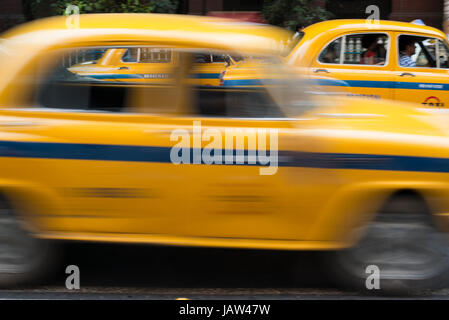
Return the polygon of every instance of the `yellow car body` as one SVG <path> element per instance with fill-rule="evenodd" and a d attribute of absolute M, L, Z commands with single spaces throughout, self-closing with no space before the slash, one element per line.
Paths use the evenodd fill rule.
<path fill-rule="evenodd" d="M 449 66 L 447 62 L 449 47 L 446 35 L 439 30 L 431 27 L 408 23 L 391 21 L 343 20 L 331 20 L 312 25 L 304 29 L 304 35 L 297 45 L 285 59 L 285 63 L 310 75 L 323 75 L 327 77 L 342 81 L 338 83 L 324 80 L 319 83 L 325 86 L 341 86 L 348 90 L 347 94 L 372 99 L 390 99 L 421 104 L 423 107 L 436 108 L 445 108 L 449 106 Z M 402 36 L 422 37 L 422 39 L 428 39 L 430 52 L 437 61 L 433 66 L 429 63 L 410 67 L 400 64 L 401 53 L 399 47 L 399 41 Z M 385 43 L 386 55 L 384 63 L 378 65 L 372 64 L 360 64 L 360 57 L 363 53 L 361 49 L 356 50 L 356 44 L 348 43 L 348 39 L 355 41 L 362 35 L 384 34 L 387 39 Z M 340 39 L 346 42 L 340 45 L 339 53 L 341 56 L 337 63 L 319 59 L 321 53 L 334 41 Z M 423 59 L 424 53 L 417 43 L 414 59 Z"/>
<path fill-rule="evenodd" d="M 36 63 L 45 62 L 38 76 L 47 75 L 54 51 L 89 47 L 142 46 L 155 45 L 190 51 L 199 48 L 210 51 L 237 52 L 249 55 L 282 55 L 289 34 L 277 28 L 237 23 L 215 18 L 125 14 L 120 15 L 81 15 L 79 29 L 67 29 L 64 17 L 51 18 L 21 26 L 5 34 L 5 50 L 14 54 L 0 60 L 2 75 L 0 79 L 0 190 L 19 214 L 26 227 L 36 238 L 218 247 L 293 250 L 332 250 L 349 248 L 357 244 L 363 234 L 362 230 L 374 219 L 379 209 L 391 196 L 404 191 L 417 193 L 429 204 L 432 219 L 440 230 L 447 230 L 449 223 L 449 146 L 447 121 L 419 111 L 408 105 L 344 98 L 314 97 L 306 99 L 308 107 L 298 115 L 282 112 L 282 116 L 211 116 L 190 112 L 192 89 L 187 80 L 177 82 L 175 94 L 166 94 L 167 82 L 157 85 L 135 83 L 136 88 L 156 88 L 158 96 L 144 96 L 144 101 L 168 106 L 170 99 L 178 101 L 179 109 L 156 111 L 98 112 L 73 109 L 62 110 L 31 102 L 36 84 L 28 75 L 38 69 Z M 175 165 L 171 160 L 171 149 L 180 143 L 193 153 L 210 146 L 210 140 L 200 138 L 192 147 L 185 141 L 172 140 L 173 132 L 181 129 L 191 134 L 194 123 L 201 123 L 199 135 L 210 129 L 215 133 L 233 129 L 240 147 L 231 143 L 230 149 L 250 151 L 254 146 L 244 139 L 248 131 L 276 132 L 277 140 L 270 140 L 266 147 L 279 150 L 278 166 L 273 174 L 260 174 L 262 165 L 237 164 L 225 165 L 198 163 Z M 320 46 L 311 46 L 307 31 L 294 61 L 306 61 L 305 49 L 319 51 Z M 330 39 L 346 30 L 336 28 L 316 37 Z M 230 94 L 251 93 L 251 89 L 225 88 L 218 88 Z M 90 83 L 94 88 L 121 87 L 119 80 L 112 84 Z M 222 150 L 228 149 L 227 141 L 219 139 Z M 66 90 L 58 85 L 55 91 Z"/>
<path fill-rule="evenodd" d="M 283 63 L 295 68 L 302 74 L 306 75 L 316 84 L 325 86 L 334 91 L 342 92 L 346 95 L 372 99 L 388 99 L 416 103 L 428 109 L 442 109 L 448 106 L 449 98 L 449 44 L 444 33 L 435 28 L 408 23 L 391 21 L 341 20 L 329 20 L 312 25 L 304 29 L 304 35 L 288 56 L 282 58 Z M 411 67 L 401 66 L 400 61 L 399 38 L 403 36 L 423 37 L 430 40 L 436 64 Z M 387 53 L 383 64 L 363 64 L 359 61 L 364 49 L 361 45 L 356 51 L 357 45 L 349 43 L 348 39 L 361 37 L 371 35 L 384 35 L 387 39 L 385 46 Z M 233 86 L 257 85 L 267 76 L 261 74 L 253 75 L 254 65 L 249 64 L 244 66 L 237 65 L 225 72 L 224 79 L 225 86 Z M 320 55 L 334 42 L 341 40 L 346 42 L 339 44 L 338 54 L 339 60 L 333 63 L 320 60 Z M 421 51 L 416 53 L 416 59 L 420 58 Z"/>

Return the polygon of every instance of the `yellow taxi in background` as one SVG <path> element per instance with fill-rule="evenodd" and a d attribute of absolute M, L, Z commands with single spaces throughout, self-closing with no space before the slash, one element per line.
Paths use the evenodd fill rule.
<path fill-rule="evenodd" d="M 409 23 L 386 21 L 373 22 L 364 20 L 330 20 L 306 27 L 299 42 L 287 57 L 281 59 L 288 65 L 296 67 L 298 71 L 306 75 L 316 84 L 325 86 L 344 93 L 348 96 L 354 96 L 372 99 L 390 99 L 418 103 L 425 107 L 440 109 L 446 107 L 449 100 L 449 46 L 445 34 L 435 28 Z M 224 84 L 228 86 L 258 85 L 267 75 L 253 75 L 254 63 L 233 66 L 223 74 Z"/>
<path fill-rule="evenodd" d="M 125 82 L 129 81 L 138 82 L 159 82 L 163 79 L 166 79 L 172 73 L 172 69 L 179 63 L 179 54 L 173 51 L 169 48 L 159 48 L 135 47 L 125 48 L 122 47 L 105 50 L 98 50 L 102 55 L 98 60 L 89 60 L 89 56 L 94 56 L 95 52 L 89 51 L 79 52 L 76 58 L 81 58 L 87 60 L 72 66 L 67 70 L 80 76 L 105 81 L 114 81 Z M 199 85 L 220 85 L 220 76 L 225 70 L 227 66 L 237 64 L 230 55 L 207 53 L 196 53 L 194 60 L 194 73 L 192 76 Z"/>
<path fill-rule="evenodd" d="M 331 20 L 312 25 L 304 29 L 303 36 L 297 45 L 286 58 L 285 62 L 289 65 L 297 68 L 310 75 L 321 75 L 342 81 L 336 83 L 331 80 L 321 80 L 319 85 L 330 86 L 343 86 L 351 92 L 346 94 L 374 99 L 390 99 L 409 102 L 418 103 L 425 107 L 436 108 L 449 108 L 449 45 L 445 34 L 439 30 L 431 27 L 410 23 L 390 21 L 342 20 Z"/>
<path fill-rule="evenodd" d="M 80 15 L 80 29 L 67 29 L 64 17 L 54 17 L 20 26 L 3 35 L 8 40 L 1 45 L 10 55 L 0 57 L 0 216 L 0 285 L 8 286 L 39 278 L 52 261 L 53 239 L 255 249 L 322 251 L 329 271 L 337 273 L 336 281 L 366 289 L 367 266 L 379 267 L 380 290 L 425 289 L 446 285 L 449 267 L 448 247 L 449 213 L 449 129 L 446 119 L 421 112 L 409 105 L 317 94 L 285 64 L 276 62 L 277 57 L 286 53 L 285 43 L 292 35 L 278 28 L 207 17 L 134 14 Z M 149 82 L 116 80 L 100 81 L 71 72 L 77 52 L 93 56 L 120 48 L 167 48 L 180 59 L 168 76 Z M 195 73 L 195 55 L 211 53 L 224 55 L 234 53 L 257 60 L 253 74 L 268 74 L 278 81 L 254 87 L 201 86 L 190 81 Z"/>

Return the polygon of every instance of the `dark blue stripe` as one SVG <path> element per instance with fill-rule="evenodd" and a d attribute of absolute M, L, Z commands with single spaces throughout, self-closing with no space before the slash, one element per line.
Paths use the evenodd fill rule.
<path fill-rule="evenodd" d="M 84 77 L 88 77 L 96 79 L 142 79 L 143 77 L 143 75 L 139 74 L 111 74 L 113 75 L 107 74 L 99 74 L 95 75 L 81 75 Z"/>
<path fill-rule="evenodd" d="M 261 86 L 262 84 L 261 80 L 257 79 L 245 79 L 243 80 L 224 80 L 224 86 Z"/>
<path fill-rule="evenodd" d="M 197 79 L 219 79 L 220 75 L 220 73 L 198 73 L 196 74 L 192 74 L 191 77 Z"/>
<path fill-rule="evenodd" d="M 31 142 L 0 141 L 0 157 L 38 158 L 53 159 L 92 160 L 171 163 L 170 157 L 171 147 L 138 146 L 122 145 L 84 144 L 60 143 Z M 278 157 L 280 167 L 302 167 L 332 169 L 386 170 L 397 171 L 438 172 L 449 172 L 449 158 L 383 155 L 334 153 L 319 153 L 288 151 L 280 151 Z M 191 164 L 195 149 L 190 149 Z M 232 164 L 235 165 L 249 165 L 246 160 L 244 164 Z M 243 154 L 249 155 L 246 149 Z M 250 164 L 259 166 L 261 164 Z M 233 154 L 237 154 L 234 149 Z"/>
<path fill-rule="evenodd" d="M 445 173 L 449 172 L 449 158 L 443 158 L 407 156 L 384 155 L 362 154 L 328 153 L 313 153 L 291 152 L 279 152 L 279 166 L 299 167 L 342 169 L 376 170 L 399 171 L 430 172 L 440 172 Z"/>
<path fill-rule="evenodd" d="M 344 80 L 350 87 L 354 87 L 373 88 L 385 88 L 392 89 L 396 87 L 396 82 L 392 81 L 372 81 L 352 80 Z"/>
<path fill-rule="evenodd" d="M 371 88 L 401 89 L 426 90 L 436 90 L 449 91 L 449 84 L 441 83 L 430 83 L 408 82 L 386 81 L 376 81 L 354 80 L 323 79 L 313 79 L 310 81 L 314 84 L 325 86 L 341 86 L 348 87 Z M 262 80 L 258 79 L 246 79 L 242 80 L 225 80 L 224 83 L 225 86 L 249 86 L 262 85 Z M 265 78 L 264 82 L 267 80 Z"/>
<path fill-rule="evenodd" d="M 311 83 L 318 85 L 329 86 L 342 86 L 349 87 L 349 84 L 346 82 L 342 80 L 334 79 L 313 79 L 312 78 Z"/>
<path fill-rule="evenodd" d="M 441 83 L 424 83 L 404 82 L 397 82 L 397 88 L 400 89 L 405 89 L 426 90 L 440 90 L 445 91 L 449 90 L 449 84 Z"/>
<path fill-rule="evenodd" d="M 152 78 L 146 77 L 145 78 L 146 74 L 97 74 L 93 75 L 82 75 L 85 77 L 89 77 L 97 79 L 151 79 L 149 80 L 156 79 L 167 79 L 165 78 Z M 196 74 L 191 74 L 192 78 L 203 79 L 219 79 L 220 73 L 200 73 Z"/>
<path fill-rule="evenodd" d="M 349 80 L 327 79 L 312 79 L 311 81 L 315 84 L 326 86 L 343 86 L 348 87 L 371 88 L 402 89 L 425 90 L 432 90 L 449 91 L 449 84 L 443 83 L 430 83 L 410 82 L 388 81 Z M 224 86 L 260 86 L 274 80 L 266 79 L 243 79 L 239 80 L 224 80 Z M 97 79 L 161 79 L 159 78 L 145 78 L 145 74 L 116 74 L 108 75 L 98 74 L 96 75 L 85 75 L 85 77 L 89 77 Z M 203 79 L 219 79 L 220 73 L 199 73 L 192 75 L 192 78 Z"/>
<path fill-rule="evenodd" d="M 372 88 L 402 89 L 427 90 L 436 90 L 449 91 L 449 84 L 441 83 L 430 83 L 410 82 L 388 81 L 376 81 L 354 80 L 341 80 L 337 81 L 332 79 L 320 79 L 318 80 L 312 80 L 317 84 L 325 86 L 347 86 L 351 87 Z"/>

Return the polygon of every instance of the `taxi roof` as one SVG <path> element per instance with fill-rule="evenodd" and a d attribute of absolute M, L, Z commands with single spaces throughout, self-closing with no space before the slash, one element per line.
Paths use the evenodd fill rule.
<path fill-rule="evenodd" d="M 373 31 L 380 30 L 402 32 L 412 32 L 423 33 L 435 36 L 446 37 L 443 32 L 435 28 L 428 26 L 424 26 L 411 23 L 385 20 L 379 20 L 375 22 L 364 19 L 337 19 L 335 20 L 330 20 L 317 23 L 305 28 L 304 31 L 307 35 L 311 36 L 325 32 L 334 31 L 347 31 L 356 30 Z"/>
<path fill-rule="evenodd" d="M 79 22 L 74 27 L 67 24 L 75 22 L 74 16 L 59 16 L 38 20 L 18 26 L 3 34 L 2 37 L 7 39 L 47 42 L 69 40 L 83 35 L 92 39 L 96 36 L 99 41 L 103 40 L 105 35 L 126 35 L 122 39 L 118 36 L 116 40 L 137 40 L 134 38 L 161 40 L 176 43 L 181 43 L 195 45 L 209 45 L 213 47 L 255 51 L 262 53 L 269 53 L 278 54 L 287 48 L 283 46 L 291 36 L 291 32 L 277 27 L 222 18 L 212 17 L 166 14 L 118 13 L 120 14 L 79 14 Z"/>

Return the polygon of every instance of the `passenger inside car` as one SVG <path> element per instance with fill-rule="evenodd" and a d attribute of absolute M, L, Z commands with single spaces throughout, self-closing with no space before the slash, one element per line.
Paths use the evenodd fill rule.
<path fill-rule="evenodd" d="M 361 60 L 361 64 L 374 65 L 384 65 L 386 58 L 386 51 L 385 46 L 381 40 L 379 39 L 379 35 L 373 34 L 367 34 L 362 39 L 362 46 L 367 49 L 362 53 Z"/>
<path fill-rule="evenodd" d="M 416 39 L 412 37 L 408 36 L 402 36 L 399 40 L 399 48 L 400 54 L 399 65 L 402 67 L 417 67 L 416 62 L 410 57 L 415 54 L 416 50 Z"/>
<path fill-rule="evenodd" d="M 362 53 L 362 58 L 361 62 L 364 64 L 368 64 L 371 65 L 375 64 L 375 59 L 377 56 L 377 37 L 372 35 L 365 35 L 362 40 L 362 44 L 364 48 L 368 48 Z"/>

